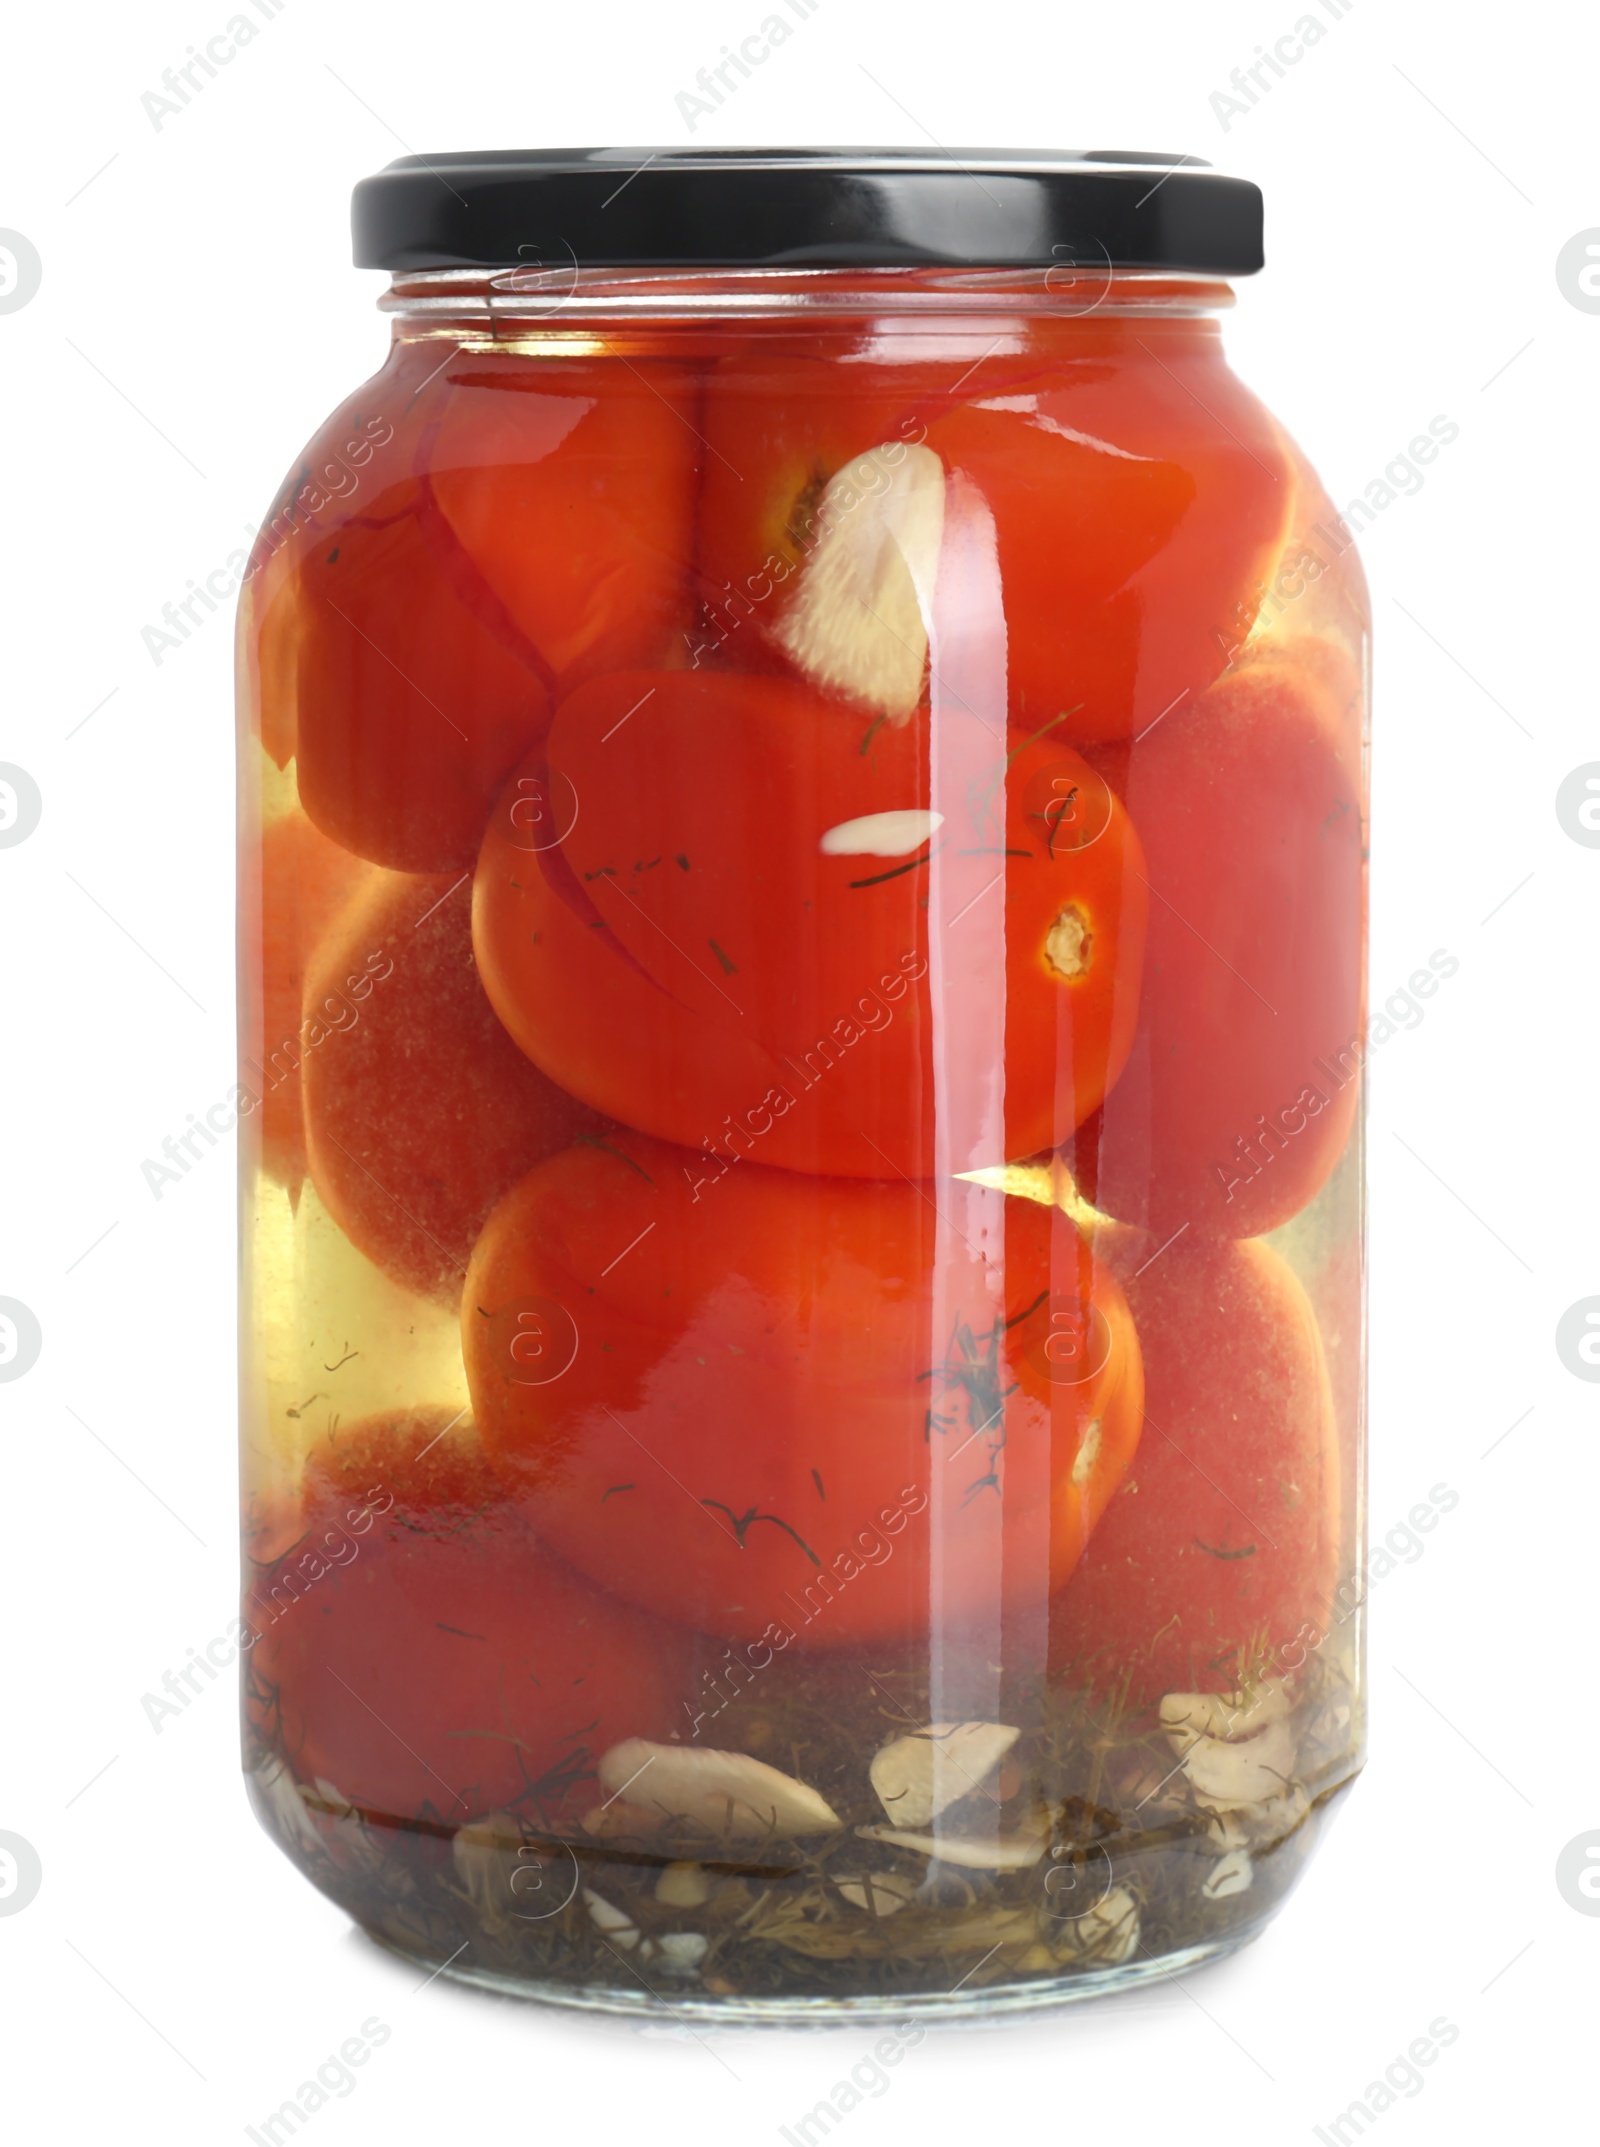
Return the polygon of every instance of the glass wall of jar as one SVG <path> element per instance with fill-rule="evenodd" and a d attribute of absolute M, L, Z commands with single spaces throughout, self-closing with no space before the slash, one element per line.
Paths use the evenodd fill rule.
<path fill-rule="evenodd" d="M 241 622 L 245 1765 L 259 1814 L 307 1876 L 383 1942 L 459 1976 L 576 2003 L 764 2017 L 1044 2004 L 1209 1958 L 1253 1936 L 1278 1907 L 1361 1756 L 1361 1204 L 1367 607 L 1348 532 L 1290 439 L 1227 367 L 1216 321 L 1231 291 L 1206 265 L 614 266 L 532 270 L 511 265 L 399 268 L 390 356 L 296 462 L 252 556 Z"/>

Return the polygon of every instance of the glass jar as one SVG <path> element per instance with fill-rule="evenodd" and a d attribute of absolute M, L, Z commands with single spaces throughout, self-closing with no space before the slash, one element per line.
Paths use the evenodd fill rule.
<path fill-rule="evenodd" d="M 1263 1928 L 1359 1764 L 1367 603 L 1348 534 L 1301 455 L 1225 364 L 1216 317 L 1260 257 L 1256 190 L 1170 158 L 582 153 L 403 162 L 357 192 L 358 260 L 393 270 L 391 355 L 296 462 L 250 560 L 241 619 L 245 1764 L 260 1817 L 310 1879 L 383 1943 L 461 1978 L 575 2004 L 731 2017 L 980 2012 L 1093 1994 L 1225 1953 Z"/>

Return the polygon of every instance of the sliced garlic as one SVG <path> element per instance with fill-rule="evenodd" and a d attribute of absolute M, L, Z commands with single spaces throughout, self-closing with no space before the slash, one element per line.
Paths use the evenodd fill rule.
<path fill-rule="evenodd" d="M 705 1904 L 711 1896 L 713 1882 L 700 1864 L 692 1862 L 674 1862 L 665 1866 L 658 1877 L 655 1889 L 655 1898 L 664 1905 L 672 1907 L 697 1907 Z"/>
<path fill-rule="evenodd" d="M 1250 1856 L 1245 1849 L 1236 1849 L 1216 1861 L 1202 1882 L 1201 1893 L 1209 1900 L 1219 1900 L 1247 1892 L 1253 1883 L 1253 1864 Z"/>
<path fill-rule="evenodd" d="M 1030 1868 L 1042 1858 L 1048 1837 L 1048 1824 L 1042 1818 L 1008 1838 L 982 1839 L 908 1831 L 879 1825 L 857 1827 L 857 1837 L 920 1853 L 947 1864 L 969 1869 L 1014 1870 Z"/>
<path fill-rule="evenodd" d="M 1283 1794 L 1294 1766 L 1295 1748 L 1291 1728 L 1284 1723 L 1240 1744 L 1202 1738 L 1184 1757 L 1184 1768 L 1199 1801 L 1217 1810 L 1237 1810 L 1259 1804 Z"/>
<path fill-rule="evenodd" d="M 1211 1806 L 1205 1838 L 1222 1856 L 1237 1850 L 1271 1847 L 1287 1839 L 1306 1818 L 1311 1808 L 1310 1796 L 1300 1784 L 1293 1784 L 1283 1793 L 1246 1807 L 1219 1809 Z"/>
<path fill-rule="evenodd" d="M 494 1930 L 502 1929 L 510 1909 L 509 1873 L 515 1868 L 514 1858 L 524 1839 L 518 1819 L 506 1811 L 497 1811 L 457 1829 L 451 1841 L 452 1861 L 461 1886 L 482 1919 Z"/>
<path fill-rule="evenodd" d="M 583 1896 L 595 1928 L 610 1941 L 625 1950 L 631 1951 L 640 1943 L 640 1931 L 628 1914 L 590 1888 L 584 1887 Z"/>
<path fill-rule="evenodd" d="M 1169 1694 L 1160 1703 L 1160 1719 L 1174 1753 L 1178 1755 L 1197 1801 L 1215 1811 L 1242 1811 L 1282 1796 L 1288 1788 L 1295 1766 L 1296 1743 L 1286 1690 L 1281 1682 L 1270 1682 L 1251 1695 Z"/>
<path fill-rule="evenodd" d="M 777 628 L 777 639 L 808 678 L 863 702 L 897 726 L 907 721 L 920 700 L 928 650 L 927 623 L 944 524 L 946 478 L 938 456 L 925 446 L 886 442 L 867 451 L 830 478 L 817 503 L 817 537 L 799 579 L 794 601 Z"/>
<path fill-rule="evenodd" d="M 893 1914 L 913 1900 L 917 1891 L 916 1882 L 902 1875 L 893 1873 L 868 1873 L 859 1878 L 836 1879 L 834 1883 L 839 1894 L 854 1906 L 868 1910 L 881 1918 Z"/>
<path fill-rule="evenodd" d="M 865 815 L 840 823 L 824 831 L 819 844 L 822 854 L 833 856 L 903 857 L 917 851 L 944 823 L 944 815 L 935 811 L 908 808 Z"/>
<path fill-rule="evenodd" d="M 659 1824 L 659 1814 L 619 1798 L 611 1800 L 584 1813 L 579 1822 L 584 1831 L 595 1838 L 608 1839 L 622 1836 L 637 1837 L 653 1832 Z"/>
<path fill-rule="evenodd" d="M 525 1840 L 521 1825 L 513 1813 L 497 1811 L 457 1829 L 452 1839 L 452 1857 L 458 1869 L 464 1873 L 499 1858 L 508 1852 L 514 1856 Z"/>
<path fill-rule="evenodd" d="M 691 1974 L 698 1970 L 709 1948 L 709 1937 L 703 1932 L 685 1932 L 660 1933 L 652 1943 L 653 1953 L 662 1969 L 670 1973 Z"/>
<path fill-rule="evenodd" d="M 272 1755 L 253 1771 L 253 1778 L 286 1844 L 303 1851 L 324 1852 L 326 1845 L 309 1811 L 300 1787 L 280 1757 Z"/>
<path fill-rule="evenodd" d="M 1095 1907 L 1070 1925 L 1073 1937 L 1085 1956 L 1105 1965 L 1120 1965 L 1132 1958 L 1139 1946 L 1141 1927 L 1137 1904 L 1125 1888 L 1113 1888 Z"/>
<path fill-rule="evenodd" d="M 612 1747 L 599 1762 L 598 1775 L 602 1786 L 616 1793 L 628 1789 L 633 1810 L 651 1810 L 655 1828 L 674 1820 L 691 1820 L 724 1837 L 759 1839 L 829 1832 L 843 1823 L 816 1790 L 741 1752 L 696 1749 L 632 1738 Z"/>
<path fill-rule="evenodd" d="M 1253 1841 L 1258 1844 L 1275 1844 L 1287 1839 L 1306 1819 L 1311 1809 L 1311 1797 L 1302 1785 L 1295 1783 L 1281 1794 L 1267 1800 L 1250 1811 L 1248 1815 Z"/>
<path fill-rule="evenodd" d="M 874 1755 L 869 1772 L 871 1783 L 890 1820 L 913 1829 L 922 1828 L 951 1804 L 979 1789 L 1020 1737 L 1020 1729 L 1002 1724 L 971 1721 L 933 1724 L 892 1740 Z"/>
<path fill-rule="evenodd" d="M 1179 1737 L 1211 1737 L 1231 1740 L 1250 1737 L 1260 1730 L 1288 1719 L 1291 1710 L 1283 1681 L 1268 1681 L 1248 1695 L 1168 1694 L 1160 1703 L 1160 1721 L 1176 1751 L 1180 1749 Z"/>
<path fill-rule="evenodd" d="M 1252 1838 L 1252 1829 L 1246 1825 L 1244 1816 L 1241 1812 L 1223 1811 L 1212 1815 L 1206 1824 L 1205 1839 L 1225 1857 L 1232 1852 L 1244 1849 Z"/>

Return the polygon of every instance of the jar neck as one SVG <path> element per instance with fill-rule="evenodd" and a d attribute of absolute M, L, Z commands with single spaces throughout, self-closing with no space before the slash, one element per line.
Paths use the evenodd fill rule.
<path fill-rule="evenodd" d="M 866 322 L 916 331 L 936 322 L 973 328 L 1017 318 L 1039 323 L 1090 320 L 1201 321 L 1234 305 L 1233 287 L 1221 278 L 1061 262 L 1047 268 L 634 268 L 591 268 L 532 260 L 520 267 L 441 269 L 397 273 L 378 304 L 394 317 L 396 341 L 413 341 L 439 336 L 496 344 L 585 322 L 764 321 L 809 329 Z"/>

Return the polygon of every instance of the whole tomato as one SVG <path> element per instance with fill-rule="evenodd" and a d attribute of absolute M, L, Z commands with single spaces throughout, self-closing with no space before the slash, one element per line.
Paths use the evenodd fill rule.
<path fill-rule="evenodd" d="M 570 1571 L 538 1540 L 485 1465 L 474 1438 L 439 1412 L 419 1412 L 352 1425 L 306 1469 L 302 1536 L 273 1565 L 258 1569 L 243 1607 L 249 1663 L 247 1705 L 256 1732 L 279 1749 L 299 1781 L 330 1783 L 347 1801 L 375 1814 L 461 1823 L 500 1808 L 519 1809 L 547 1823 L 592 1803 L 595 1762 L 610 1744 L 630 1735 L 658 1736 L 674 1727 L 692 1687 L 691 1638 L 626 1608 Z"/>
<path fill-rule="evenodd" d="M 283 665 L 299 623 L 295 600 L 280 601 L 308 558 L 335 541 L 328 532 L 366 514 L 371 501 L 411 470 L 415 452 L 417 404 L 437 364 L 425 344 L 394 345 L 385 366 L 319 428 L 295 462 L 268 507 L 240 575 L 239 653 L 242 706 L 265 753 L 280 771 L 296 756 L 297 698 Z"/>
<path fill-rule="evenodd" d="M 1134 1461 L 1109 1502 L 1084 1557 L 1052 1607 L 1052 1668 L 1070 1681 L 1127 1686 L 1137 1700 L 1152 1701 L 1169 1691 L 1233 1691 L 1249 1671 L 1296 1669 L 1307 1651 L 1302 1629 L 1326 1633 L 1340 1547 L 1341 1467 L 1328 1372 L 1313 1310 L 1293 1271 L 1267 1243 L 1182 1238 L 1162 1251 L 1158 1237 L 1113 1226 L 1095 1232 L 1095 1251 L 1121 1280 L 1138 1332 L 1145 1373 L 1144 1429 Z"/>
<path fill-rule="evenodd" d="M 496 804 L 476 874 L 473 935 L 484 986 L 503 1023 L 538 1066 L 596 1108 L 655 1135 L 795 1169 L 851 1176 L 927 1175 L 992 1165 L 1063 1141 L 1115 1083 L 1133 1036 L 1147 904 L 1138 838 L 1109 788 L 1051 732 L 1011 748 L 968 709 L 951 706 L 904 723 L 871 724 L 830 698 L 785 680 L 696 672 L 633 672 L 592 682 L 561 706 L 544 756 L 523 764 Z"/>
<path fill-rule="evenodd" d="M 290 809 L 264 828 L 257 853 L 247 846 L 240 871 L 241 1027 L 241 1085 L 260 1102 L 260 1166 L 297 1199 L 306 1166 L 300 1068 L 318 1024 L 307 1025 L 304 972 L 314 946 L 367 870 L 361 861 L 327 840 L 300 811 Z"/>
<path fill-rule="evenodd" d="M 681 642 L 688 611 L 697 468 L 696 393 L 692 374 L 681 365 L 604 356 L 582 361 L 476 356 L 453 365 L 446 375 L 449 391 L 421 442 L 425 525 L 443 570 L 481 613 L 493 605 L 537 653 L 553 696 L 566 694 L 595 673 L 663 662 Z"/>
<path fill-rule="evenodd" d="M 548 683 L 519 636 L 498 632 L 442 568 L 422 519 L 422 485 L 410 476 L 336 524 L 276 592 L 262 619 L 259 653 L 263 707 L 292 713 L 299 798 L 307 814 L 331 839 L 372 862 L 409 872 L 439 872 L 471 860 L 495 791 L 510 766 L 545 732 L 551 705 Z"/>
<path fill-rule="evenodd" d="M 263 737 L 294 741 L 301 803 L 326 834 L 369 860 L 406 871 L 436 872 L 471 864 L 494 792 L 509 770 L 543 735 L 556 699 L 599 667 L 662 661 L 686 625 L 695 445 L 681 372 L 598 360 L 531 366 L 526 359 L 457 360 L 420 390 L 403 432 L 412 466 L 391 482 L 324 514 L 288 569 L 275 564 L 260 598 L 256 662 Z"/>
<path fill-rule="evenodd" d="M 474 1408 L 491 1458 L 543 1538 L 580 1569 L 652 1614 L 735 1638 L 796 1636 L 829 1650 L 948 1631 L 1009 1607 L 1039 1605 L 1070 1573 L 1138 1440 L 1142 1386 L 1137 1346 L 1121 1293 L 1064 1213 L 975 1185 L 833 1180 L 708 1159 L 628 1132 L 543 1163 L 494 1212 L 476 1250 L 462 1306 L 463 1347 Z"/>
<path fill-rule="evenodd" d="M 361 1251 L 404 1286 L 452 1303 L 458 1297 L 473 1243 L 495 1202 L 536 1162 L 606 1122 L 560 1089 L 518 1050 L 489 1006 L 473 964 L 468 877 L 371 874 L 372 885 L 350 904 L 316 950 L 305 996 L 307 1039 L 303 1062 L 306 1137 L 312 1177 L 330 1214 Z"/>
<path fill-rule="evenodd" d="M 1128 756 L 1122 794 L 1143 843 L 1151 900 L 1142 1000 L 1134 1047 L 1118 1088 L 1069 1145 L 1073 1168 L 1084 1197 L 1117 1219 L 1164 1232 L 1186 1228 L 1246 1238 L 1282 1225 L 1312 1199 L 1334 1168 L 1354 1122 L 1364 1041 L 1365 836 L 1359 735 L 1319 674 L 1264 660 L 1245 665 L 1167 719 Z"/>
<path fill-rule="evenodd" d="M 1246 630 L 1289 523 L 1295 489 L 1288 451 L 1267 413 L 1228 370 L 1211 329 L 1086 321 L 1032 327 L 1030 347 L 996 356 L 991 334 L 948 333 L 942 358 L 907 364 L 887 337 L 847 355 L 808 356 L 777 344 L 729 358 L 709 373 L 702 421 L 708 449 L 698 551 L 706 657 L 748 665 L 751 644 L 880 713 L 897 704 L 907 648 L 918 658 L 915 593 L 936 611 L 940 600 L 920 588 L 919 541 L 935 534 L 922 496 L 939 475 L 968 483 L 991 511 L 1004 610 L 1012 721 L 1024 736 L 1068 711 L 1061 737 L 1076 742 L 1129 736 L 1179 698 L 1201 692 L 1227 663 L 1227 629 Z"/>

